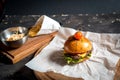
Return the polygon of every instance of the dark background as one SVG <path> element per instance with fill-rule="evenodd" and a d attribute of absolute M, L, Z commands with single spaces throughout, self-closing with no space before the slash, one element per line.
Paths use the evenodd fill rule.
<path fill-rule="evenodd" d="M 37 15 L 42 14 L 76 14 L 85 13 L 92 14 L 101 13 L 105 13 L 118 12 L 120 9 L 120 0 L 6 0 L 5 13 L 5 14 L 16 15 L 34 14 L 36 15 L 37 13 Z"/>

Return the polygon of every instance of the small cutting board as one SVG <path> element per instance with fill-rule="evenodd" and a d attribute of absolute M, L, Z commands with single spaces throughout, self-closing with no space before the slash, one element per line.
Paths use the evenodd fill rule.
<path fill-rule="evenodd" d="M 19 48 L 15 49 L 10 49 L 6 47 L 2 44 L 0 44 L 0 52 L 1 50 L 0 54 L 1 53 L 6 56 L 6 57 L 10 59 L 10 62 L 14 63 L 12 64 L 16 63 L 21 60 L 33 53 L 41 48 L 41 49 L 45 47 L 54 37 L 57 33 L 58 32 L 53 32 L 53 33 L 41 35 L 35 37 L 29 38 L 28 37 L 28 41 L 23 45 Z"/>

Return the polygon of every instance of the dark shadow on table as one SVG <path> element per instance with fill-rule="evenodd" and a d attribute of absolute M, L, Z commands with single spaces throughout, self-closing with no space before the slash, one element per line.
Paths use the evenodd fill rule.
<path fill-rule="evenodd" d="M 1 80 L 37 80 L 35 76 L 34 75 L 33 71 L 28 68 L 29 67 L 24 67 L 22 68 L 18 71 L 14 73 L 14 74 L 9 76 L 2 79 L 0 79 Z"/>

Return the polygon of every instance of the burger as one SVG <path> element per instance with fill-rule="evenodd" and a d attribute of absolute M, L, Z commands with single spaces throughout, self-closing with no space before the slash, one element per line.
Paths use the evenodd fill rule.
<path fill-rule="evenodd" d="M 83 35 L 80 31 L 78 31 L 73 35 L 71 36 L 65 41 L 64 46 L 64 57 L 68 65 L 69 64 L 74 64 L 82 62 L 90 58 L 91 57 L 92 47 L 92 43 L 89 41 L 91 40 L 89 40 L 84 36 Z"/>

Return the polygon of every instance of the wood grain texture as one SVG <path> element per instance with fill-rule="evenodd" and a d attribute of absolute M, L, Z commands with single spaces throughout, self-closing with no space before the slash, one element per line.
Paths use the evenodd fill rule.
<path fill-rule="evenodd" d="M 85 80 L 82 78 L 76 78 L 70 77 L 57 73 L 51 71 L 49 72 L 43 72 L 33 71 L 35 75 L 38 80 Z M 117 63 L 115 71 L 114 80 L 120 80 L 120 58 L 118 62 L 119 63 Z M 40 48 L 36 51 L 35 56 L 39 55 L 37 54 L 43 49 L 41 48 Z"/>
<path fill-rule="evenodd" d="M 70 77 L 63 75 L 59 73 L 51 72 L 53 71 L 47 72 L 43 72 L 33 71 L 35 75 L 38 80 L 85 80 L 82 78 L 78 78 Z M 40 48 L 36 51 L 35 56 L 39 55 L 37 54 L 43 49 L 41 48 Z M 44 46 L 48 44 L 47 42 Z"/>
<path fill-rule="evenodd" d="M 40 47 L 41 49 L 45 47 L 45 45 L 47 45 L 54 37 L 57 33 L 58 32 L 54 32 L 50 34 L 40 35 L 35 37 L 29 38 L 27 42 L 22 46 L 21 47 L 16 49 L 12 49 L 4 48 L 4 51 L 2 48 L 2 53 L 8 57 L 14 65 L 14 63 L 16 63 L 26 57 L 38 50 Z"/>
<path fill-rule="evenodd" d="M 118 64 L 117 62 L 115 73 L 114 80 L 120 80 L 120 58 L 118 62 Z"/>
<path fill-rule="evenodd" d="M 47 72 L 43 73 L 43 72 L 34 71 L 34 73 L 37 79 L 40 80 L 83 80 L 85 79 L 79 78 L 68 77 L 58 73 L 51 72 Z M 116 66 L 115 75 L 113 80 L 120 80 L 120 58 Z"/>
<path fill-rule="evenodd" d="M 40 80 L 85 80 L 81 78 L 75 78 L 66 76 L 58 73 L 50 72 L 45 72 L 45 73 L 34 71 L 34 73 L 37 79 Z"/>

